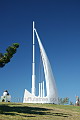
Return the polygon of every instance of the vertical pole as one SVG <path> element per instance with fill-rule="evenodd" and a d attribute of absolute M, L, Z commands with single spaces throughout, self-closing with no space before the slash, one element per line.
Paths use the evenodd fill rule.
<path fill-rule="evenodd" d="M 41 84 L 39 82 L 39 97 L 41 97 L 41 90 L 40 92 L 41 88 Z"/>
<path fill-rule="evenodd" d="M 45 96 L 44 89 L 44 80 L 43 83 L 43 98 Z"/>
<path fill-rule="evenodd" d="M 41 98 L 43 96 L 42 87 L 42 81 L 41 84 Z"/>
<path fill-rule="evenodd" d="M 34 28 L 35 30 L 34 25 L 34 20 L 33 23 L 33 55 L 32 68 L 32 94 L 35 95 L 35 45 L 34 32 Z"/>

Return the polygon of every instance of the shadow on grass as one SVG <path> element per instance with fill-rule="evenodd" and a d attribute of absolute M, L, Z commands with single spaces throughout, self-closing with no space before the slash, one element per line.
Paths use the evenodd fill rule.
<path fill-rule="evenodd" d="M 59 113 L 50 113 L 49 111 L 49 115 L 56 116 L 64 117 L 68 117 L 73 116 L 71 114 Z M 48 113 L 47 112 L 47 114 L 48 114 Z"/>
<path fill-rule="evenodd" d="M 22 106 L 18 105 L 20 106 L 14 105 L 16 106 L 11 106 L 4 104 L 2 105 L 0 105 L 0 114 L 10 115 L 14 116 L 18 115 L 24 117 L 36 117 L 36 115 L 48 115 L 55 116 L 68 117 L 72 115 L 61 113 L 52 113 L 53 109 L 42 108 L 38 107 L 32 107 L 26 106 Z M 30 114 L 30 116 L 28 115 L 26 114 Z M 20 114 L 21 113 L 23 114 Z"/>

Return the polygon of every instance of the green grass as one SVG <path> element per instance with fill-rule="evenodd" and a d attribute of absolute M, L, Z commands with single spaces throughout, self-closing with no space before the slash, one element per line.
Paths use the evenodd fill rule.
<path fill-rule="evenodd" d="M 31 104 L 15 103 L 0 103 L 0 120 L 80 120 L 80 107 L 78 106 L 62 105 L 46 104 Z"/>

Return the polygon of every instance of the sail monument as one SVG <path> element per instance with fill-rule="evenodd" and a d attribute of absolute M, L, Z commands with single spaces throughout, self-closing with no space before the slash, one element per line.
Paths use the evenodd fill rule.
<path fill-rule="evenodd" d="M 24 94 L 23 103 L 51 103 L 58 104 L 58 96 L 56 84 L 53 74 L 50 63 L 44 48 L 41 41 L 37 31 L 35 27 L 35 24 L 33 20 L 33 57 L 32 60 L 33 58 L 32 63 L 32 89 L 31 93 L 27 90 L 25 88 Z M 41 56 L 44 72 L 45 77 L 46 89 L 46 96 L 45 93 L 45 88 L 44 81 L 40 82 L 39 85 L 39 94 L 40 95 L 36 96 L 36 91 L 35 84 L 36 80 L 35 65 L 35 38 L 34 36 L 36 36 L 39 46 Z"/>

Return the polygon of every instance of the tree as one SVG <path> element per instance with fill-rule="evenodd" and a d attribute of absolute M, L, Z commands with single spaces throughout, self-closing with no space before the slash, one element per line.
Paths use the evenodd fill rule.
<path fill-rule="evenodd" d="M 63 99 L 63 103 L 66 104 L 70 103 L 69 102 L 69 98 L 67 97 Z"/>
<path fill-rule="evenodd" d="M 63 104 L 63 102 L 62 98 L 58 98 L 58 104 L 61 105 Z"/>
<path fill-rule="evenodd" d="M 74 105 L 72 101 L 70 101 L 70 105 Z"/>
<path fill-rule="evenodd" d="M 68 104 L 69 102 L 69 98 L 67 97 L 65 98 L 58 98 L 58 102 L 60 106 L 61 105 Z"/>
<path fill-rule="evenodd" d="M 19 48 L 19 44 L 17 43 L 13 43 L 11 47 L 10 45 L 6 50 L 7 52 L 3 54 L 1 52 L 0 55 L 0 66 L 1 68 L 5 66 L 9 61 L 10 63 L 10 59 L 13 57 L 13 53 L 14 55 L 17 51 L 18 46 Z"/>

